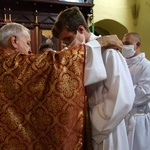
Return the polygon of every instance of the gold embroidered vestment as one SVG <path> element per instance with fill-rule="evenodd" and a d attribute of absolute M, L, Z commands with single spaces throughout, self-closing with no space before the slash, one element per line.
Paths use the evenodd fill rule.
<path fill-rule="evenodd" d="M 18 150 L 73 150 L 82 149 L 83 145 L 83 138 L 85 114 L 85 92 L 83 80 L 84 78 L 85 45 L 80 45 L 64 51 L 58 52 L 51 51 L 38 55 L 27 56 L 17 53 L 13 53 L 11 54 L 9 50 L 5 48 L 0 48 L 0 149 L 3 150 L 11 150 L 9 149 Z"/>

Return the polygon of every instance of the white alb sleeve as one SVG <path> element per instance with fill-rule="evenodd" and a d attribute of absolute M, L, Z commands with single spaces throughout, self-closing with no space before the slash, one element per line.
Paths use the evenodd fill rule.
<path fill-rule="evenodd" d="M 86 86 L 91 84 L 96 83 L 105 79 L 106 79 L 107 75 L 106 76 L 106 71 L 104 65 L 101 53 L 101 47 L 99 43 L 97 42 L 99 41 L 94 40 L 92 41 L 91 41 L 87 43 L 86 44 L 86 57 L 85 68 L 84 81 L 84 85 Z"/>

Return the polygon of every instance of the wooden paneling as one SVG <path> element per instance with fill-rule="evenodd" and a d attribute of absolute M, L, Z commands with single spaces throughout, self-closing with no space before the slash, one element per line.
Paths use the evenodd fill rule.
<path fill-rule="evenodd" d="M 88 14 L 92 13 L 93 2 L 89 1 L 91 2 L 86 1 L 81 3 L 77 2 L 65 2 L 57 0 L 4 0 L 0 0 L 0 27 L 9 22 L 15 22 L 23 24 L 25 26 L 31 30 L 31 41 L 32 39 L 31 47 L 34 53 L 38 53 L 38 48 L 42 41 L 42 30 L 51 30 L 52 27 L 59 12 L 69 7 L 75 6 L 79 6 L 80 9 L 84 15 L 86 20 L 88 18 Z M 56 49 L 59 50 L 61 49 L 61 45 L 60 41 L 56 40 L 56 45 L 57 43 Z"/>

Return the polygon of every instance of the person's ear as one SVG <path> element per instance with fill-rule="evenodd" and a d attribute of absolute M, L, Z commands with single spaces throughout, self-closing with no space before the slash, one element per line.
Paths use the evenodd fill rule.
<path fill-rule="evenodd" d="M 137 45 L 139 48 L 141 46 L 141 42 L 137 42 L 136 46 Z"/>
<path fill-rule="evenodd" d="M 81 26 L 78 26 L 78 32 L 82 34 L 84 30 L 84 29 L 83 25 L 79 25 Z"/>
<path fill-rule="evenodd" d="M 10 37 L 10 41 L 13 48 L 14 46 L 15 50 L 18 46 L 18 40 L 17 36 L 14 35 Z"/>

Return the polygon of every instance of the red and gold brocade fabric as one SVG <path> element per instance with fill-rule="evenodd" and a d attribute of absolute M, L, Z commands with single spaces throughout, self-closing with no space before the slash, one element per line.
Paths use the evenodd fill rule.
<path fill-rule="evenodd" d="M 11 54 L 9 49 L 4 48 L 0 48 L 0 150 L 77 150 L 83 148 L 85 111 L 85 92 L 83 80 L 84 76 L 85 46 L 81 45 L 68 50 L 57 52 L 50 51 L 40 55 L 27 56 L 16 53 Z"/>

